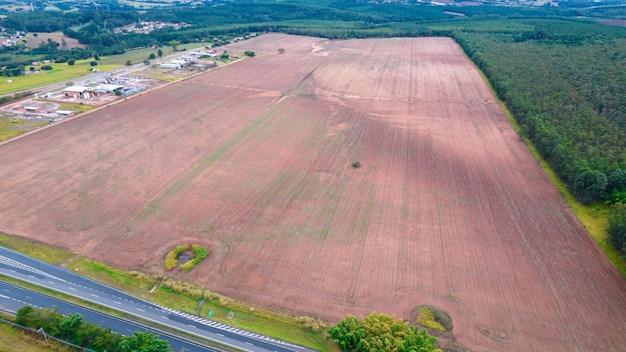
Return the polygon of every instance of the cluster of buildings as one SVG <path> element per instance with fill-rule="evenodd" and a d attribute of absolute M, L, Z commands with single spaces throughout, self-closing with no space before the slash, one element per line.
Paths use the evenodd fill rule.
<path fill-rule="evenodd" d="M 84 86 L 71 86 L 66 88 L 62 90 L 64 97 L 72 99 L 89 99 L 107 94 L 121 95 L 124 86 L 120 85 L 110 84 L 100 84 L 92 87 Z"/>
<path fill-rule="evenodd" d="M 0 45 L 5 46 L 13 46 L 18 44 L 26 34 L 27 33 L 18 31 L 13 35 L 6 33 L 4 28 L 1 28 L 2 32 L 2 37 L 0 43 Z"/>
<path fill-rule="evenodd" d="M 214 59 L 219 57 L 217 50 L 209 50 L 207 51 L 197 51 L 191 52 L 181 57 L 160 64 L 160 68 L 175 69 L 180 69 L 200 58 L 207 58 Z"/>
<path fill-rule="evenodd" d="M 136 24 L 127 26 L 120 28 L 115 29 L 115 32 L 118 33 L 128 34 L 133 33 L 148 34 L 155 30 L 163 29 L 166 28 L 178 30 L 179 29 L 188 27 L 192 26 L 189 24 L 184 22 L 176 23 L 153 21 L 147 22 L 141 21 Z"/>

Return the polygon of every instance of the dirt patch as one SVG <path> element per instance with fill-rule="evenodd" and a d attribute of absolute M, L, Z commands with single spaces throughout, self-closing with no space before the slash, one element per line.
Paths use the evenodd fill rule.
<path fill-rule="evenodd" d="M 334 41 L 283 35 L 268 35 L 229 46 L 228 51 L 254 50 L 256 56 L 54 126 L 1 146 L 0 191 L 0 230 L 67 247 L 79 253 L 114 265 L 185 278 L 220 293 L 283 310 L 339 321 L 348 313 L 365 316 L 373 310 L 409 319 L 417 302 L 441 307 L 454 318 L 454 338 L 474 351 L 526 351 L 621 350 L 626 343 L 626 283 L 560 198 L 500 109 L 482 79 L 452 40 L 443 38 L 406 38 Z M 164 273 L 159 254 L 182 240 L 214 249 L 209 257 L 188 274 Z M 351 165 L 356 159 L 363 165 L 356 170 Z"/>

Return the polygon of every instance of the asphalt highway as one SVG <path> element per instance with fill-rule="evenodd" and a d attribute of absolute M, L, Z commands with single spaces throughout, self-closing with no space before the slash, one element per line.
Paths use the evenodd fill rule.
<path fill-rule="evenodd" d="M 14 313 L 21 307 L 28 305 L 38 308 L 56 308 L 58 312 L 64 315 L 73 314 L 80 314 L 84 321 L 96 324 L 102 327 L 111 329 L 111 331 L 124 335 L 131 335 L 136 331 L 147 331 L 159 336 L 159 339 L 166 340 L 173 351 L 189 351 L 216 352 L 217 350 L 203 346 L 160 332 L 114 317 L 89 309 L 79 306 L 45 295 L 2 282 L 0 282 L 0 309 L 9 312 Z"/>
<path fill-rule="evenodd" d="M 0 246 L 0 273 L 10 277 L 29 282 L 33 284 L 99 304 L 132 315 L 227 346 L 244 351 L 268 352 L 311 352 L 316 350 L 310 349 L 266 336 L 234 327 L 187 313 L 174 310 L 151 303 L 77 274 L 32 258 Z"/>

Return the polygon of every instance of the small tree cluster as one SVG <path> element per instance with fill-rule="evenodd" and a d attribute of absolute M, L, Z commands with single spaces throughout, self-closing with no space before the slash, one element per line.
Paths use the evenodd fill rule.
<path fill-rule="evenodd" d="M 361 321 L 349 314 L 345 319 L 335 326 L 328 330 L 329 337 L 337 344 L 342 351 L 367 351 L 426 352 L 442 351 L 436 347 L 437 339 L 429 336 L 425 330 L 421 330 L 415 326 L 411 326 L 402 320 L 396 320 L 391 316 L 373 312 Z"/>
<path fill-rule="evenodd" d="M 244 51 L 244 54 L 249 57 L 253 57 L 255 56 L 255 52 L 253 51 Z"/>

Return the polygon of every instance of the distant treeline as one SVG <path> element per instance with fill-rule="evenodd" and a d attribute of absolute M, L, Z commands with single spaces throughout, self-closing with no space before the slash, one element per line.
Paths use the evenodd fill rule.
<path fill-rule="evenodd" d="M 263 1 L 240 1 L 220 4 L 216 6 L 200 6 L 193 8 L 183 8 L 179 7 L 150 10 L 141 14 L 133 10 L 116 9 L 109 11 L 86 10 L 77 12 L 61 12 L 43 11 L 12 14 L 0 20 L 0 25 L 10 31 L 37 32 L 63 31 L 65 35 L 78 40 L 100 55 L 120 54 L 129 49 L 154 45 L 163 45 L 172 40 L 188 43 L 210 39 L 214 35 L 266 31 L 276 31 L 342 39 L 372 37 L 381 37 L 428 34 L 426 30 L 419 32 L 417 23 L 436 20 L 445 21 L 457 19 L 455 15 L 446 13 L 447 8 L 418 4 L 370 4 L 354 1 L 301 1 L 294 0 L 285 2 Z M 515 8 L 495 6 L 481 6 L 480 8 L 466 7 L 454 10 L 473 18 L 508 18 L 524 16 L 542 17 L 563 15 L 564 10 L 543 8 Z M 115 29 L 138 22 L 140 18 L 145 21 L 184 22 L 193 25 L 190 29 L 177 31 L 166 29 L 156 31 L 148 35 L 115 33 Z M 576 11 L 566 10 L 569 16 L 579 15 Z"/>

